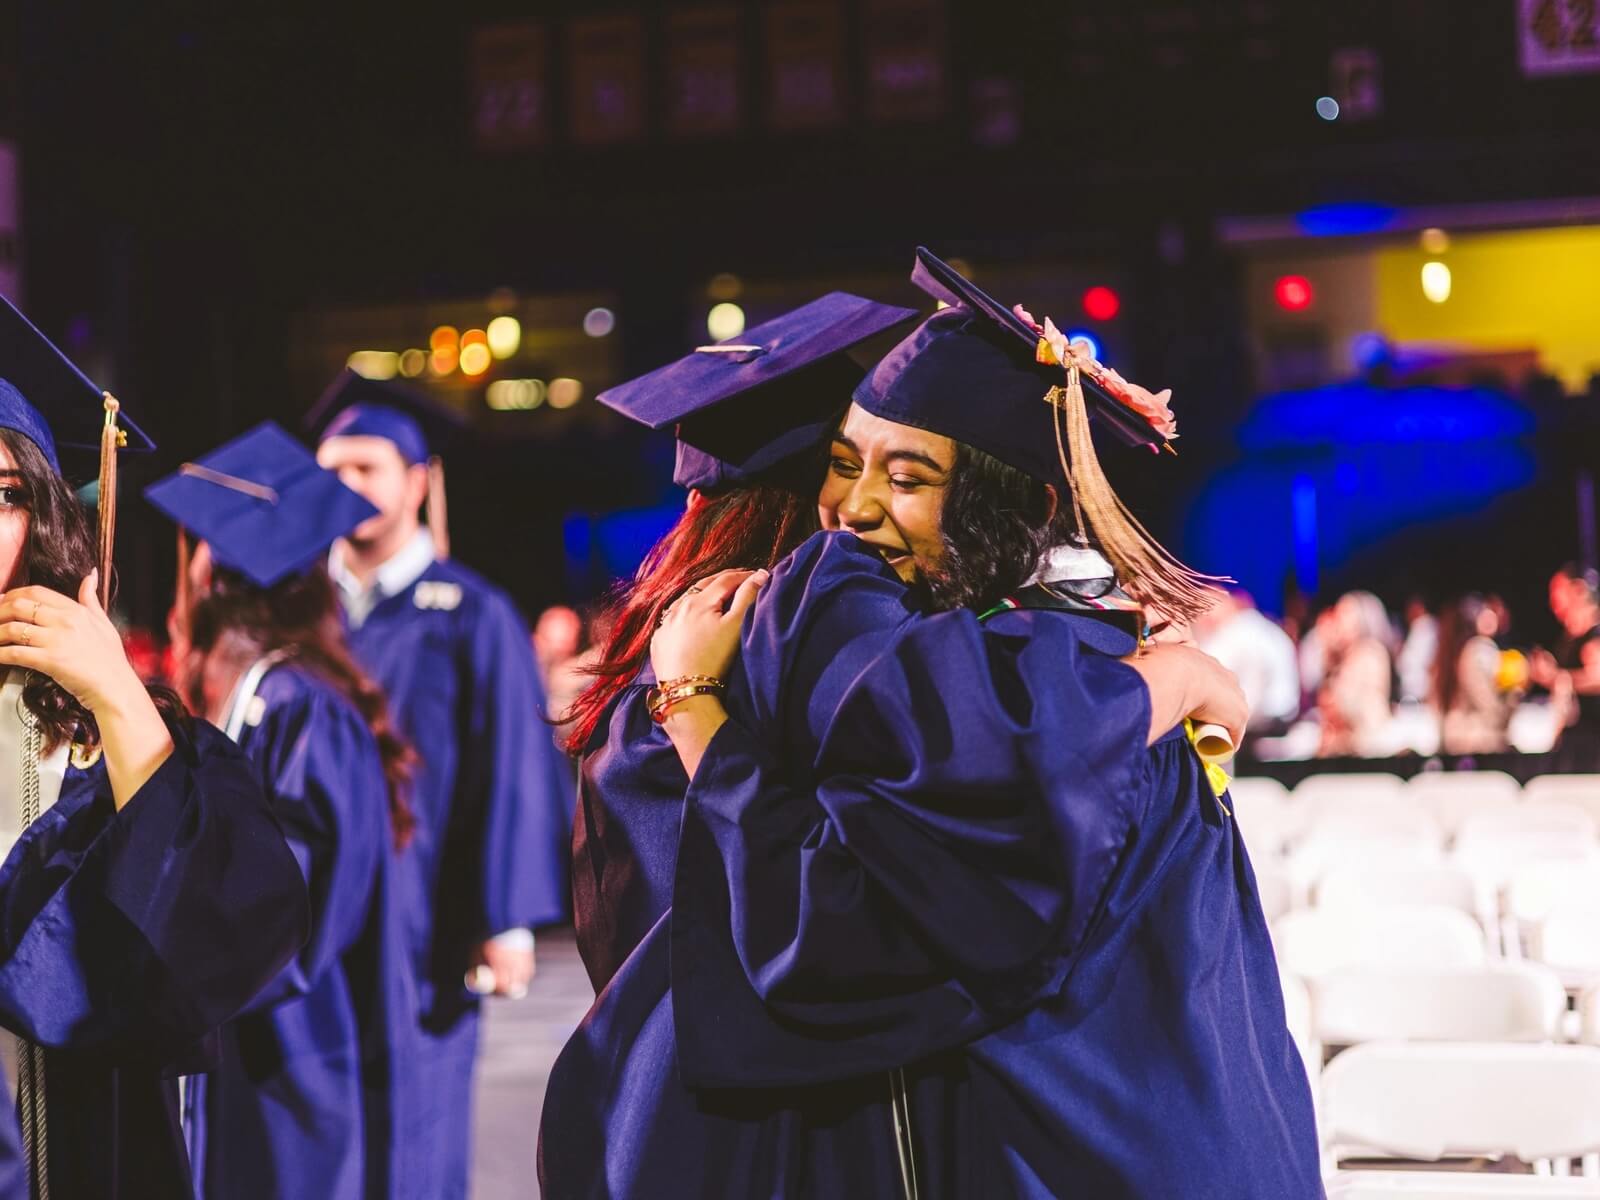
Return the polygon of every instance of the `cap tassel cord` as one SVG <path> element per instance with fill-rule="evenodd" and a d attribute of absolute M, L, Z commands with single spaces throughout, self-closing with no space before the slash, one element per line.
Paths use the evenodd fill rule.
<path fill-rule="evenodd" d="M 427 513 L 428 527 L 434 543 L 436 558 L 447 561 L 450 555 L 444 468 L 441 458 L 435 455 L 430 457 L 427 464 L 428 474 Z"/>
<path fill-rule="evenodd" d="M 1057 411 L 1056 421 L 1065 423 L 1066 445 L 1061 463 L 1074 497 L 1075 509 L 1085 516 L 1099 546 L 1116 569 L 1118 578 L 1143 602 L 1173 618 L 1191 622 L 1210 609 L 1214 601 L 1214 586 L 1227 580 L 1198 572 L 1186 566 L 1155 540 L 1114 492 L 1095 452 L 1087 407 L 1077 364 L 1068 365 L 1066 388 L 1053 387 L 1046 398 Z M 1058 425 L 1058 453 L 1061 448 Z"/>
<path fill-rule="evenodd" d="M 98 484 L 99 601 L 102 607 L 109 610 L 110 606 L 117 511 L 117 451 L 126 441 L 126 435 L 117 425 L 120 403 L 107 391 L 103 396 L 105 417 L 101 433 Z"/>
<path fill-rule="evenodd" d="M 190 574 L 192 548 L 186 529 L 180 525 L 177 529 L 177 572 L 174 603 L 177 631 L 187 644 L 189 634 L 192 600 Z"/>

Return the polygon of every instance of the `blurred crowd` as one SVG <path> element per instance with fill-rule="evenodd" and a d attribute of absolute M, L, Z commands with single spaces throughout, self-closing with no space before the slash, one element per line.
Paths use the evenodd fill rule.
<path fill-rule="evenodd" d="M 1474 756 L 1509 752 L 1554 753 L 1556 770 L 1600 770 L 1600 593 L 1594 573 L 1568 566 L 1549 579 L 1549 605 L 1562 634 L 1551 647 L 1534 645 L 1521 638 L 1504 601 L 1497 595 L 1466 594 L 1434 610 L 1415 597 L 1395 614 L 1371 591 L 1351 591 L 1303 621 L 1278 622 L 1259 611 L 1248 594 L 1233 590 L 1191 631 L 1198 644 L 1236 672 L 1252 706 L 1249 755 L 1262 760 L 1331 757 L 1386 758 L 1404 754 Z"/>

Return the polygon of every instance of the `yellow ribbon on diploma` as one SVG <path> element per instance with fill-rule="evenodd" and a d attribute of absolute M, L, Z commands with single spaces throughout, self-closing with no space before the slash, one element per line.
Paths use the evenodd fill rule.
<path fill-rule="evenodd" d="M 1230 776 L 1221 764 L 1233 758 L 1237 751 L 1224 727 L 1211 724 L 1196 725 L 1186 717 L 1184 724 L 1186 734 L 1202 763 L 1209 783 L 1216 797 L 1221 798 L 1229 786 Z"/>

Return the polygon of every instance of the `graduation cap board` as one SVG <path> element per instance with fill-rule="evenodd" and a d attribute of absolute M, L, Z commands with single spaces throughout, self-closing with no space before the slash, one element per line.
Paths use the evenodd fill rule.
<path fill-rule="evenodd" d="M 149 486 L 144 493 L 150 503 L 195 536 L 209 543 L 214 562 L 236 571 L 261 588 L 269 588 L 291 575 L 302 573 L 324 559 L 332 544 L 379 510 L 339 481 L 336 475 L 320 467 L 309 450 L 270 420 Z"/>
<path fill-rule="evenodd" d="M 673 428 L 679 442 L 674 480 L 681 486 L 708 491 L 742 481 L 816 445 L 864 372 L 848 353 L 870 339 L 916 317 L 914 310 L 877 303 L 848 293 L 834 292 L 750 329 L 735 338 L 699 348 L 683 358 L 598 395 L 599 402 L 652 429 Z"/>
<path fill-rule="evenodd" d="M 95 384 L 6 298 L 0 295 L 0 427 L 20 433 L 35 444 L 55 471 L 60 472 L 58 448 L 99 450 L 97 505 L 101 603 L 109 608 L 116 515 L 116 472 L 118 448 L 152 451 L 155 444 L 121 410 L 118 400 Z"/>
<path fill-rule="evenodd" d="M 412 388 L 389 381 L 368 379 L 347 367 L 329 384 L 305 418 L 304 427 L 320 443 L 336 437 L 377 436 L 393 443 L 407 465 L 426 464 L 429 478 L 427 517 L 437 556 L 442 559 L 450 557 L 444 467 L 439 453 L 458 439 L 466 424 L 461 415 Z"/>
<path fill-rule="evenodd" d="M 1007 309 L 925 248 L 919 248 L 912 281 L 947 306 L 929 317 L 881 360 L 853 393 L 856 404 L 882 418 L 934 431 L 980 450 L 1063 491 L 1073 506 L 1079 543 L 1088 546 L 1090 533 L 1131 593 L 1171 617 L 1191 619 L 1211 607 L 1215 579 L 1187 568 L 1155 541 L 1115 494 L 1098 460 L 1090 429 L 1092 415 L 1128 444 L 1163 446 L 1177 433 L 1163 392 L 1157 396 L 1123 379 L 1067 340 L 1049 319 L 1038 325 L 1022 307 Z"/>

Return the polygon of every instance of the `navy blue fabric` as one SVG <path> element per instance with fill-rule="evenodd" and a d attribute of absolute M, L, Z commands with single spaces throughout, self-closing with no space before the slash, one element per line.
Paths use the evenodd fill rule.
<path fill-rule="evenodd" d="M 313 906 L 311 936 L 302 950 L 240 1016 L 221 1030 L 219 1059 L 210 1074 L 190 1083 L 188 1131 L 199 1197 L 226 1200 L 311 1196 L 350 1200 L 400 1195 L 395 1167 L 394 1112 L 405 1071 L 415 1024 L 410 979 L 401 955 L 386 781 L 376 744 L 361 715 L 326 683 L 296 666 L 279 666 L 266 673 L 256 694 L 265 707 L 260 723 L 243 727 L 240 739 L 305 874 Z"/>
<path fill-rule="evenodd" d="M 202 1041 L 264 987 L 307 938 L 308 914 L 305 881 L 247 761 L 220 732 L 197 722 L 192 739 L 174 729 L 175 751 L 121 811 L 114 810 L 103 760 L 87 771 L 69 768 L 58 801 L 26 831 L 0 868 L 0 1024 L 47 1047 L 48 1155 L 53 1196 L 89 1199 L 188 1195 L 191 1182 L 177 1106 L 176 1071 L 195 1069 Z"/>
<path fill-rule="evenodd" d="M 652 429 L 674 426 L 679 445 L 674 481 L 682 487 L 709 491 L 746 481 L 817 445 L 832 420 L 847 406 L 851 389 L 861 380 L 862 370 L 849 357 L 850 350 L 916 316 L 913 310 L 878 303 L 836 291 L 717 344 L 733 350 L 700 349 L 650 373 L 600 393 L 599 401 Z"/>
<path fill-rule="evenodd" d="M 337 475 L 320 467 L 305 447 L 269 420 L 197 459 L 195 465 L 267 490 L 268 494 L 254 494 L 231 483 L 180 470 L 148 486 L 144 494 L 153 506 L 209 544 L 214 562 L 241 573 L 259 587 L 267 588 L 322 561 L 333 543 L 379 511 L 368 501 L 339 481 Z"/>
<path fill-rule="evenodd" d="M 56 471 L 60 471 L 56 446 L 98 449 L 104 420 L 103 392 L 4 296 L 0 296 L 0 427 L 21 433 L 36 444 Z M 118 418 L 118 426 L 125 432 L 129 450 L 154 450 L 153 443 L 123 411 Z"/>
<path fill-rule="evenodd" d="M 1148 699 L 1135 673 L 1115 659 L 1133 647 L 1120 630 L 1064 613 L 1018 613 L 986 630 L 965 612 L 911 619 L 888 603 L 899 587 L 879 560 L 838 535 L 819 535 L 776 572 L 757 603 L 727 697 L 729 713 L 683 802 L 670 792 L 675 754 L 626 692 L 585 763 L 575 861 L 580 946 L 601 993 L 552 1073 L 541 1137 L 542 1177 L 553 1195 L 646 1196 L 652 1177 L 715 1186 L 699 1164 L 711 1160 L 739 1195 L 895 1194 L 892 1176 L 872 1189 L 815 1174 L 819 1161 L 875 1170 L 884 1146 L 870 1141 L 820 1143 L 804 1118 L 806 1101 L 885 1077 L 863 1074 L 903 1064 L 911 1081 L 917 1154 L 931 1164 L 923 1195 L 1310 1196 L 1321 1194 L 1308 1088 L 1286 1030 L 1264 922 L 1235 838 L 1178 733 L 1147 751 Z M 1028 1056 L 1039 1048 L 1083 1083 L 1069 1090 Z M 1209 1103 L 1257 1122 L 1227 1137 Z M 883 1102 L 852 1112 L 888 1138 Z M 1149 1096 L 1143 1110 L 1111 1109 L 1106 1092 Z M 677 844 L 657 842 L 682 813 Z M 754 1087 L 783 1117 L 749 1102 Z"/>
<path fill-rule="evenodd" d="M 348 638 L 354 653 L 387 693 L 392 715 L 421 757 L 410 794 L 417 825 L 413 843 L 395 871 L 404 919 L 403 942 L 420 1009 L 419 1033 L 410 1051 L 423 1086 L 405 1095 L 397 1133 L 409 1195 L 446 1198 L 465 1195 L 471 1145 L 471 1082 L 479 1003 L 462 982 L 475 946 L 496 933 L 560 921 L 567 911 L 567 840 L 570 832 L 571 770 L 541 722 L 547 708 L 525 623 L 505 594 L 458 562 L 436 560 L 411 587 L 382 600 Z"/>

